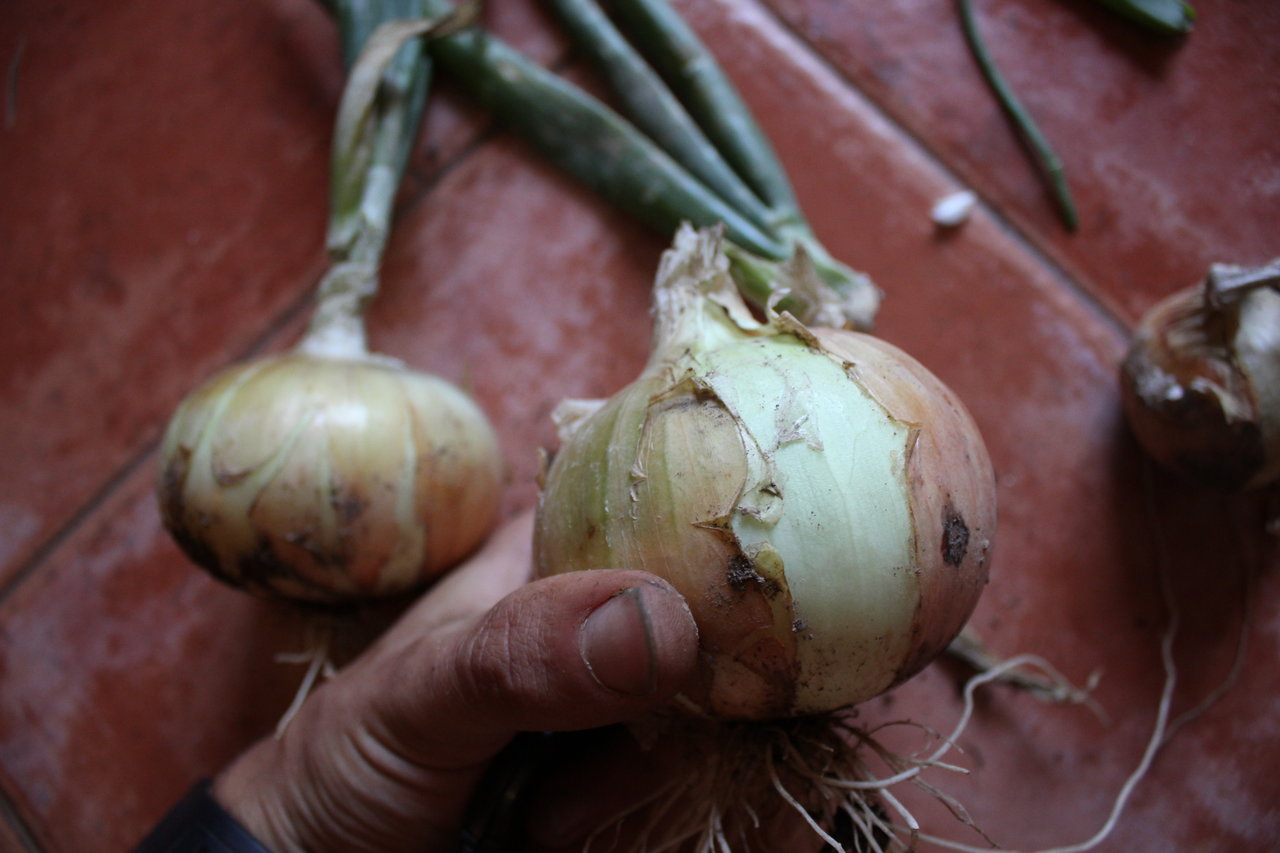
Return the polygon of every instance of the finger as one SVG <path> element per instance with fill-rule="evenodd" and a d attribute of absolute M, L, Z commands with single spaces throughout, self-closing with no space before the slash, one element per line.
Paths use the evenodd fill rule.
<path fill-rule="evenodd" d="M 364 680 L 388 735 L 407 756 L 440 769 L 466 767 L 489 759 L 516 731 L 575 730 L 621 722 L 669 701 L 691 675 L 697 660 L 697 628 L 683 598 L 667 583 L 644 572 L 607 570 L 562 575 L 531 583 L 506 596 L 483 615 L 459 621 L 452 630 L 423 635 L 370 667 Z"/>

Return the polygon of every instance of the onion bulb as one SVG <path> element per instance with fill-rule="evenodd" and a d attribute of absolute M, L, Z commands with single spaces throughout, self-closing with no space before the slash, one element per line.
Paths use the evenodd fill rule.
<path fill-rule="evenodd" d="M 1140 444 L 1156 461 L 1191 480 L 1232 490 L 1262 486 L 1280 476 L 1280 261 L 1253 270 L 1216 264 L 1203 284 L 1175 293 L 1151 309 L 1140 321 L 1121 369 L 1123 400 L 1127 418 Z"/>
<path fill-rule="evenodd" d="M 321 303 L 308 334 L 294 351 L 232 366 L 190 394 L 176 410 L 161 444 L 158 495 L 163 523 L 186 554 L 213 575 L 231 584 L 304 602 L 336 603 L 393 595 L 417 588 L 460 560 L 486 537 L 497 514 L 502 469 L 495 434 L 484 414 L 468 396 L 441 378 L 411 370 L 392 358 L 367 352 L 361 316 L 354 308 L 363 278 L 339 267 L 321 284 Z"/>
<path fill-rule="evenodd" d="M 873 697 L 915 674 L 949 643 L 968 619 L 985 584 L 995 525 L 995 491 L 991 462 L 972 419 L 956 396 L 914 359 L 875 337 L 844 330 L 809 330 L 785 312 L 757 320 L 734 290 L 718 231 L 683 228 L 661 262 L 654 291 L 654 333 L 651 357 L 639 378 L 604 403 L 570 403 L 560 408 L 561 446 L 544 475 L 538 510 L 535 553 L 540 574 L 619 567 L 647 570 L 668 580 L 686 597 L 700 630 L 700 671 L 680 699 L 686 708 L 720 720 L 761 720 L 832 711 Z"/>

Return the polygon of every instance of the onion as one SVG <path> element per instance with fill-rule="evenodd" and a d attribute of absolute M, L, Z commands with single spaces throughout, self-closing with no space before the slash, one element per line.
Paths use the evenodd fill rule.
<path fill-rule="evenodd" d="M 1258 487 L 1280 478 L 1280 289 L 1280 261 L 1253 270 L 1216 264 L 1203 284 L 1173 294 L 1150 310 L 1140 321 L 1121 369 L 1123 400 L 1128 421 L 1143 448 L 1160 463 L 1190 480 L 1232 490 Z"/>
<path fill-rule="evenodd" d="M 482 412 L 466 395 L 445 381 L 375 355 L 336 357 L 299 351 L 232 366 L 195 391 L 180 405 L 164 437 L 158 492 L 164 524 L 188 556 L 223 581 L 297 600 L 324 603 L 395 594 L 418 587 L 461 559 L 487 535 L 498 508 L 500 469 L 496 438 Z"/>
<path fill-rule="evenodd" d="M 429 70 L 419 38 L 467 24 L 468 12 L 433 20 L 383 20 L 396 10 L 376 3 L 342 7 L 343 48 L 351 64 L 335 127 L 328 247 L 332 265 L 319 286 L 317 305 L 307 333 L 295 351 L 231 367 L 192 393 L 173 415 L 162 444 L 157 493 L 164 524 L 188 556 L 223 581 L 305 602 L 338 603 L 397 594 L 416 588 L 460 560 L 486 536 L 497 514 L 501 468 L 495 434 L 479 407 L 445 380 L 411 370 L 397 360 L 368 351 L 363 312 L 376 292 L 397 189 L 426 99 Z"/>
<path fill-rule="evenodd" d="M 655 288 L 653 354 L 639 378 L 605 403 L 561 408 L 562 445 L 544 477 L 536 529 L 536 563 L 541 574 L 615 567 L 644 569 L 666 578 L 687 598 L 701 632 L 701 672 L 681 698 L 686 706 L 720 719 L 760 720 L 831 711 L 867 700 L 910 677 L 946 647 L 967 620 L 985 583 L 996 518 L 992 466 L 974 423 L 957 397 L 913 358 L 874 337 L 843 330 L 809 330 L 785 313 L 758 322 L 734 290 L 719 232 L 685 227 L 663 259 Z"/>

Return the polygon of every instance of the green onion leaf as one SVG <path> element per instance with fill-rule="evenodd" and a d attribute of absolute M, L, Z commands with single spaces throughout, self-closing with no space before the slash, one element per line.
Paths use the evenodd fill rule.
<path fill-rule="evenodd" d="M 1131 20 L 1158 31 L 1170 34 L 1184 34 L 1191 31 L 1196 15 L 1194 8 L 1182 0 L 1097 0 L 1101 5 Z"/>

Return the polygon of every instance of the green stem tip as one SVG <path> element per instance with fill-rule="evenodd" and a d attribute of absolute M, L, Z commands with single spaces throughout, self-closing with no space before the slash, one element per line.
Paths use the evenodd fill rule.
<path fill-rule="evenodd" d="M 1062 221 L 1069 231 L 1076 231 L 1078 224 L 1077 212 L 1066 178 L 1062 162 L 1036 123 L 1018 99 L 990 56 L 976 22 L 972 7 L 972 0 L 959 0 L 960 15 L 966 39 L 983 75 L 1001 105 L 1033 152 L 1037 163 L 1047 182 Z"/>

